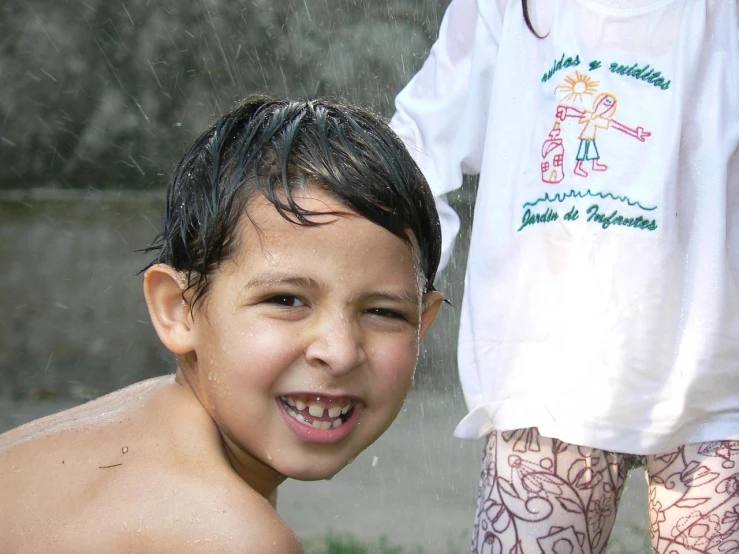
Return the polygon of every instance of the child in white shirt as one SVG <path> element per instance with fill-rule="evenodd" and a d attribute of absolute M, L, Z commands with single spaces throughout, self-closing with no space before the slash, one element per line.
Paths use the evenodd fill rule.
<path fill-rule="evenodd" d="M 462 438 L 487 437 L 473 547 L 473 552 L 603 552 L 615 518 L 619 498 L 632 455 L 643 456 L 649 481 L 651 533 L 655 552 L 739 550 L 739 155 L 739 72 L 736 3 L 728 0 L 452 0 L 428 60 L 396 99 L 397 111 L 391 123 L 421 166 L 437 199 L 443 233 L 442 265 L 449 260 L 460 222 L 444 196 L 461 186 L 463 173 L 480 174 L 462 307 L 458 357 L 460 377 L 469 412 L 455 431 Z"/>

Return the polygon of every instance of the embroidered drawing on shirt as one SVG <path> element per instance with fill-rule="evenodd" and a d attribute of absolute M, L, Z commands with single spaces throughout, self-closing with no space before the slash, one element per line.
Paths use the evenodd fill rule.
<path fill-rule="evenodd" d="M 638 201 L 634 201 L 623 195 L 615 195 L 611 193 L 593 192 L 589 189 L 583 192 L 572 190 L 566 193 L 557 193 L 553 195 L 547 193 L 542 197 L 532 202 L 525 202 L 522 207 L 534 207 L 541 203 L 546 202 L 552 203 L 557 202 L 562 203 L 569 198 L 585 198 L 590 197 L 599 198 L 605 200 L 613 200 L 621 202 L 633 207 L 637 207 L 642 210 L 647 211 L 652 211 L 656 210 L 657 206 L 645 206 Z"/>
<path fill-rule="evenodd" d="M 554 125 L 543 144 L 541 153 L 542 159 L 541 163 L 542 181 L 547 183 L 554 184 L 561 182 L 565 178 L 564 163 L 565 148 L 561 136 L 560 121 L 555 121 Z M 559 85 L 554 89 L 565 93 L 564 100 L 573 100 L 579 102 L 583 102 L 585 96 L 593 96 L 598 92 L 599 81 L 594 80 L 576 70 L 575 75 L 566 75 L 564 84 Z"/>
<path fill-rule="evenodd" d="M 665 90 L 671 85 L 657 71 L 649 72 L 649 65 L 623 66 L 619 64 L 604 65 L 600 60 L 588 60 L 563 54 L 542 77 L 543 84 L 556 77 L 553 89 L 556 96 L 553 121 L 539 151 L 540 161 L 541 183 L 559 186 L 550 193 L 540 190 L 536 198 L 524 201 L 521 207 L 517 232 L 540 226 L 596 226 L 604 230 L 629 228 L 634 230 L 652 232 L 660 227 L 658 206 L 630 197 L 637 192 L 632 190 L 628 195 L 609 190 L 609 180 L 600 179 L 596 190 L 592 172 L 603 174 L 608 171 L 609 165 L 632 164 L 631 156 L 624 156 L 618 144 L 635 139 L 643 144 L 653 133 L 635 122 L 618 119 L 619 97 L 597 76 L 606 77 L 605 72 L 625 76 Z M 580 191 L 576 183 L 587 183 Z M 611 136 L 603 140 L 604 133 Z"/>
<path fill-rule="evenodd" d="M 549 134 L 549 138 L 545 140 L 542 146 L 542 160 L 541 165 L 542 181 L 553 184 L 561 182 L 564 177 L 564 148 L 562 139 L 560 137 L 560 123 L 556 122 Z"/>
<path fill-rule="evenodd" d="M 606 171 L 609 167 L 600 161 L 601 157 L 597 147 L 596 141 L 599 130 L 607 131 L 612 128 L 643 142 L 652 134 L 641 127 L 630 127 L 614 119 L 618 105 L 618 101 L 614 94 L 605 92 L 599 94 L 593 101 L 591 109 L 582 109 L 572 106 L 561 104 L 557 107 L 556 116 L 561 122 L 569 118 L 577 118 L 579 123 L 582 127 L 578 137 L 580 141 L 576 155 L 576 163 L 572 173 L 581 177 L 585 177 L 589 175 L 583 164 L 590 160 L 592 171 Z"/>
<path fill-rule="evenodd" d="M 556 109 L 554 125 L 542 146 L 541 157 L 542 182 L 556 184 L 564 179 L 564 171 L 565 145 L 561 137 L 560 124 L 569 119 L 576 119 L 580 127 L 579 142 L 575 157 L 575 163 L 572 173 L 577 176 L 585 178 L 589 176 L 589 171 L 605 172 L 609 166 L 601 161 L 601 154 L 596 143 L 598 134 L 614 129 L 643 142 L 652 134 L 641 126 L 631 127 L 615 119 L 618 106 L 618 98 L 610 92 L 599 92 L 600 82 L 586 74 L 576 70 L 574 74 L 567 75 L 562 83 L 556 86 L 555 90 L 562 94 L 563 103 L 559 104 Z M 590 108 L 576 106 L 585 104 L 590 103 Z M 589 166 L 584 165 L 589 161 Z"/>
<path fill-rule="evenodd" d="M 592 79 L 587 75 L 582 74 L 577 70 L 574 77 L 570 75 L 565 77 L 565 83 L 559 85 L 554 89 L 565 93 L 564 100 L 574 100 L 578 102 L 584 102 L 584 96 L 593 96 L 597 93 L 600 82 Z"/>

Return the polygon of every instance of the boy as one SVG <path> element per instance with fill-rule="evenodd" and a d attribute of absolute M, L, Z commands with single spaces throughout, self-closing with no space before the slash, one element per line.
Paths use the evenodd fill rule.
<path fill-rule="evenodd" d="M 79 407 L 31 423 L 0 436 L 0 552 L 210 552 L 293 553 L 301 550 L 297 539 L 273 509 L 277 486 L 288 477 L 306 480 L 329 479 L 381 435 L 395 418 L 410 387 L 420 344 L 443 299 L 432 287 L 440 252 L 440 228 L 433 199 L 423 177 L 397 137 L 374 116 L 360 109 L 320 101 L 286 102 L 254 96 L 223 118 L 196 140 L 179 165 L 170 183 L 161 236 L 150 249 L 158 254 L 144 274 L 144 292 L 152 322 L 163 344 L 177 356 L 177 374 L 141 382 Z"/>

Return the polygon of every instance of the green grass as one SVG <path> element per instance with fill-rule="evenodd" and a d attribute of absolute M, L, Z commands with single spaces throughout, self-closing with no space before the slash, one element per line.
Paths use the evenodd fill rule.
<path fill-rule="evenodd" d="M 394 546 L 390 544 L 385 536 L 381 536 L 377 541 L 372 543 L 360 542 L 352 536 L 348 534 L 336 535 L 330 532 L 319 544 L 306 545 L 306 554 L 423 554 L 423 550 L 419 548 L 412 550 L 408 550 L 401 546 Z"/>
<path fill-rule="evenodd" d="M 319 541 L 313 541 L 304 545 L 306 554 L 424 554 L 424 550 L 420 547 L 409 550 L 404 547 L 391 545 L 385 536 L 380 536 L 377 541 L 363 542 L 358 540 L 350 534 L 336 534 L 330 533 Z M 612 537 L 607 546 L 605 554 L 646 554 L 651 552 L 651 543 L 648 536 L 633 537 L 637 540 L 626 541 L 619 537 Z M 457 554 L 451 546 L 447 546 L 447 553 L 452 554 Z"/>
<path fill-rule="evenodd" d="M 632 540 L 626 541 L 620 537 L 612 537 L 608 543 L 604 554 L 647 554 L 652 552 L 651 539 L 648 535 L 639 534 L 632 537 Z"/>

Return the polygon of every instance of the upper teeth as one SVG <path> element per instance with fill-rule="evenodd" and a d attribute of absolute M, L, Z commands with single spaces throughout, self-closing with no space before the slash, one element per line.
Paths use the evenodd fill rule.
<path fill-rule="evenodd" d="M 307 403 L 301 400 L 291 398 L 284 395 L 279 398 L 287 405 L 286 409 L 289 415 L 307 425 L 309 425 L 317 429 L 326 430 L 339 427 L 343 422 L 340 416 L 345 415 L 350 411 L 353 406 L 352 402 L 342 405 L 337 405 L 326 408 L 316 403 L 308 401 Z M 314 418 L 322 418 L 326 412 L 333 421 L 321 421 L 315 420 L 311 422 L 306 419 L 306 417 L 299 413 L 308 407 L 308 414 Z"/>

